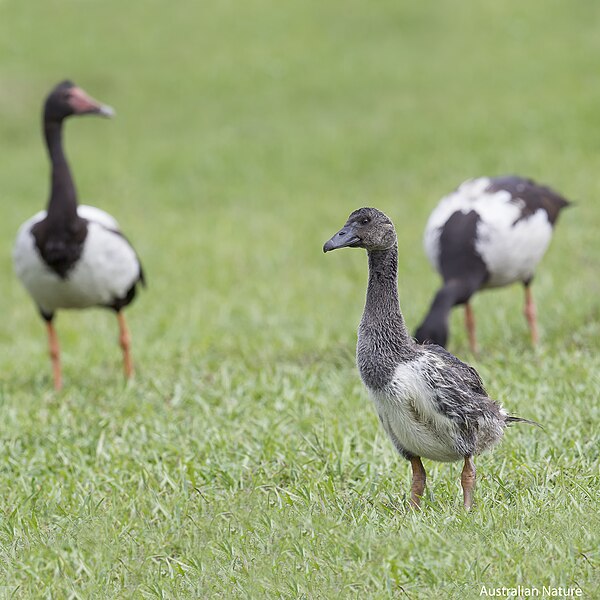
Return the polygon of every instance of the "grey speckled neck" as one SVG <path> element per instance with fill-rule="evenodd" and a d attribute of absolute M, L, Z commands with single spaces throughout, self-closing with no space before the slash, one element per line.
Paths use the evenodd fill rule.
<path fill-rule="evenodd" d="M 369 278 L 365 308 L 358 331 L 357 362 L 361 377 L 366 387 L 377 390 L 382 388 L 391 381 L 397 365 L 416 356 L 415 343 L 409 335 L 401 313 L 398 298 L 397 275 L 398 254 L 397 245 L 388 250 L 369 251 Z"/>

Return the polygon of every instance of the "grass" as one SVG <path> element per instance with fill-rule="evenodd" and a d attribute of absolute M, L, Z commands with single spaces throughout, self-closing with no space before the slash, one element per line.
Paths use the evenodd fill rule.
<path fill-rule="evenodd" d="M 0 3 L 0 126 L 2 162 L 0 377 L 0 596 L 20 598 L 479 598 L 481 586 L 579 586 L 587 599 L 599 595 L 599 341 L 600 111 L 598 5 L 594 2 L 545 1 L 381 3 L 253 0 L 246 2 L 5 1 Z M 405 511 L 409 474 L 382 431 L 354 367 L 354 346 L 366 278 L 366 256 L 350 250 L 323 257 L 320 246 L 359 205 L 377 205 L 395 220 L 399 234 L 401 299 L 407 323 L 414 331 L 438 282 L 420 249 L 424 220 L 439 198 L 469 176 L 517 172 L 548 182 L 579 203 L 564 214 L 534 284 L 542 334 L 540 350 L 531 351 L 521 310 L 523 292 L 515 287 L 475 298 L 482 356 L 470 357 L 459 313 L 453 316 L 450 349 L 478 367 L 490 392 L 515 413 L 544 423 L 545 431 L 514 426 L 496 452 L 480 457 L 475 509 L 467 515 L 460 508 L 459 465 L 427 464 L 430 486 L 422 513 Z M 122 382 L 115 318 L 103 311 L 62 312 L 57 322 L 63 350 L 65 390 L 53 394 L 42 323 L 12 273 L 10 250 L 18 224 L 43 206 L 47 193 L 47 166 L 38 128 L 41 99 L 51 85 L 67 76 L 118 110 L 114 123 L 82 118 L 67 126 L 67 148 L 82 200 L 114 213 L 143 258 L 150 286 L 128 311 L 138 375 L 129 386 Z"/>

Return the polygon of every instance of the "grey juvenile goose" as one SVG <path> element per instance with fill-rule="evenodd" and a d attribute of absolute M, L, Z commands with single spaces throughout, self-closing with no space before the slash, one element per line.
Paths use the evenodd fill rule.
<path fill-rule="evenodd" d="M 369 261 L 369 278 L 365 307 L 358 331 L 357 362 L 361 378 L 371 395 L 384 428 L 399 453 L 411 462 L 412 470 L 411 505 L 418 507 L 425 488 L 426 476 L 421 457 L 444 462 L 464 460 L 461 478 L 465 508 L 471 508 L 476 475 L 473 457 L 499 442 L 508 423 L 527 420 L 511 416 L 496 402 L 489 397 L 477 372 L 441 347 L 433 344 L 419 345 L 408 334 L 399 306 L 397 280 L 398 249 L 396 233 L 392 222 L 386 215 L 374 208 L 362 208 L 351 213 L 343 228 L 324 244 L 324 252 L 345 247 L 366 248 Z"/>

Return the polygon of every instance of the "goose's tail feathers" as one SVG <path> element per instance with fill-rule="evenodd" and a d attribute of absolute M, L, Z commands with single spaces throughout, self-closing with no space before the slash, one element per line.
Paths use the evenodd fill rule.
<path fill-rule="evenodd" d="M 527 419 L 513 416 L 507 416 L 505 421 L 509 426 L 515 423 L 524 423 L 528 424 L 533 425 L 542 429 L 544 429 L 544 427 L 538 423 L 532 420 Z"/>

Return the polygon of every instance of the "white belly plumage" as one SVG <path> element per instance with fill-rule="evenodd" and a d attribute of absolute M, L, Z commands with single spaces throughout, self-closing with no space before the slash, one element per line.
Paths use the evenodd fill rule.
<path fill-rule="evenodd" d="M 391 383 L 382 390 L 370 390 L 377 411 L 385 429 L 392 440 L 396 439 L 400 446 L 414 455 L 438 461 L 447 462 L 459 460 L 461 456 L 457 451 L 455 442 L 458 431 L 455 423 L 435 408 L 435 392 L 427 383 L 421 372 L 422 368 L 421 361 L 418 360 L 398 365 Z"/>
<path fill-rule="evenodd" d="M 531 215 L 521 219 L 524 202 L 511 196 L 509 191 L 485 192 L 490 183 L 490 178 L 480 178 L 463 183 L 454 193 L 445 197 L 431 214 L 425 229 L 424 242 L 425 251 L 432 265 L 439 271 L 439 243 L 441 230 L 452 214 L 458 211 L 465 213 L 476 211 L 480 220 L 477 226 L 475 248 L 485 263 L 489 274 L 489 279 L 485 287 L 497 287 L 520 281 L 526 281 L 531 278 L 537 265 L 545 253 L 551 240 L 553 230 L 545 211 L 540 209 Z"/>
<path fill-rule="evenodd" d="M 36 214 L 22 225 L 18 233 L 13 253 L 14 265 L 17 275 L 38 306 L 46 312 L 51 313 L 60 308 L 84 308 L 94 306 L 111 304 L 114 299 L 124 297 L 133 284 L 139 279 L 140 265 L 134 250 L 124 237 L 106 228 L 118 230 L 118 224 L 109 214 L 96 208 L 83 205 L 78 207 L 78 215 L 88 220 L 88 232 L 84 245 L 82 255 L 65 279 L 61 278 L 44 263 L 38 251 L 30 228 L 46 216 L 44 211 Z"/>

